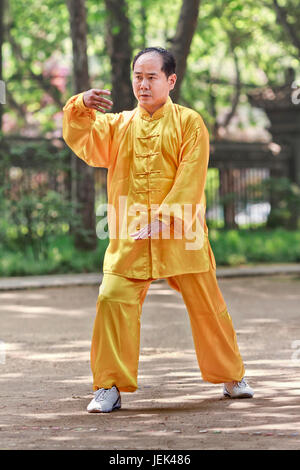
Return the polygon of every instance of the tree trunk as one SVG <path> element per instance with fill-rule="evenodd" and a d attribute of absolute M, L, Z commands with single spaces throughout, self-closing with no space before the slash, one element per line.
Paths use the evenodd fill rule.
<path fill-rule="evenodd" d="M 197 25 L 200 4 L 200 0 L 183 0 L 180 14 L 175 35 L 171 42 L 172 44 L 171 51 L 175 57 L 177 65 L 177 80 L 175 88 L 171 95 L 174 102 L 178 102 L 180 94 L 180 90 L 187 66 L 187 58 L 189 54 L 192 41 Z"/>
<path fill-rule="evenodd" d="M 95 192 L 94 169 L 86 164 L 80 159 L 76 157 L 75 161 L 72 166 L 75 166 L 76 184 L 74 191 L 76 195 L 76 201 L 78 205 L 77 212 L 80 218 L 82 230 L 75 230 L 75 244 L 77 248 L 91 250 L 95 248 L 97 244 L 95 225 Z M 67 0 L 70 17 L 70 24 L 73 49 L 73 68 L 74 90 L 75 94 L 90 89 L 90 84 L 88 68 L 87 45 L 86 35 L 87 29 L 86 19 L 85 0 Z"/>
<path fill-rule="evenodd" d="M 112 100 L 114 104 L 111 112 L 119 112 L 125 110 L 133 109 L 135 101 L 132 89 L 130 69 L 132 54 L 132 50 L 130 42 L 130 25 L 127 14 L 127 5 L 125 0 L 105 0 L 105 3 L 108 15 L 106 42 L 108 53 L 110 57 L 112 70 L 111 69 L 112 91 Z"/>
<path fill-rule="evenodd" d="M 221 168 L 219 173 L 220 175 L 220 194 L 222 199 L 224 214 L 224 223 L 226 229 L 234 229 L 239 227 L 235 221 L 235 178 L 234 171 L 230 168 Z"/>

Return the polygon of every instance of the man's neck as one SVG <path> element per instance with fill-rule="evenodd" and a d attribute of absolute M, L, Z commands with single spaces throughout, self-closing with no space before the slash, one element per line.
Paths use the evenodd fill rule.
<path fill-rule="evenodd" d="M 144 106 L 141 104 L 140 103 L 141 108 L 143 108 L 152 118 L 153 114 L 165 105 L 168 99 L 167 97 L 166 101 L 161 104 L 157 107 L 153 109 L 152 107 L 152 109 L 148 109 Z"/>

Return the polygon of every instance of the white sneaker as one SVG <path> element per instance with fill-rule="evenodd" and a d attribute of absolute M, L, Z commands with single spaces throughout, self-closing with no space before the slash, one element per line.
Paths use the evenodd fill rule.
<path fill-rule="evenodd" d="M 248 385 L 244 377 L 243 379 L 242 377 L 241 381 L 237 382 L 238 381 L 233 381 L 228 383 L 224 383 L 223 391 L 223 395 L 232 398 L 251 398 L 254 396 L 254 392 L 252 388 Z"/>
<path fill-rule="evenodd" d="M 119 390 L 114 386 L 109 389 L 100 388 L 94 393 L 94 397 L 91 401 L 87 407 L 87 411 L 90 413 L 102 413 L 100 412 L 106 413 L 110 412 L 115 409 L 121 408 L 121 398 Z"/>

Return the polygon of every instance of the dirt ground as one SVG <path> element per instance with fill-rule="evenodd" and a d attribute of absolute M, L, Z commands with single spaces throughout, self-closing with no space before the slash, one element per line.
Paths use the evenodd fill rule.
<path fill-rule="evenodd" d="M 219 283 L 235 326 L 239 344 L 246 368 L 246 377 L 255 390 L 254 399 L 233 400 L 222 397 L 222 386 L 203 382 L 197 365 L 187 312 L 179 293 L 173 291 L 164 281 L 152 283 L 143 307 L 139 375 L 139 388 L 136 393 L 122 393 L 122 409 L 109 414 L 87 414 L 86 407 L 92 397 L 89 352 L 98 286 L 33 289 L 0 292 L 0 449 L 106 449 L 110 450 L 141 449 L 225 449 L 299 449 L 300 433 L 300 277 L 296 275 L 277 276 L 220 279 Z"/>

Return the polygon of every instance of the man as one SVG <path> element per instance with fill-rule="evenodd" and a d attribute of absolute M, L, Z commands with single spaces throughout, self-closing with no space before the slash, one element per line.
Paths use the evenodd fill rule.
<path fill-rule="evenodd" d="M 120 392 L 134 392 L 137 388 L 137 380 L 140 338 L 140 316 L 148 288 L 154 279 L 165 278 L 171 287 L 181 292 L 189 314 L 197 358 L 203 379 L 212 383 L 223 383 L 223 394 L 232 398 L 253 397 L 253 391 L 244 379 L 244 366 L 239 351 L 231 318 L 217 283 L 215 259 L 208 238 L 208 231 L 204 216 L 206 204 L 204 191 L 209 155 L 209 138 L 207 129 L 200 115 L 192 110 L 173 103 L 169 94 L 176 84 L 175 61 L 171 53 L 161 48 L 147 48 L 137 54 L 133 61 L 133 91 L 139 105 L 133 110 L 116 113 L 104 113 L 112 107 L 108 90 L 90 90 L 70 98 L 64 109 L 63 135 L 66 142 L 78 156 L 91 166 L 108 168 L 108 218 L 110 242 L 104 257 L 103 279 L 99 292 L 91 349 L 94 397 L 87 408 L 88 412 L 109 412 L 122 406 Z"/>

